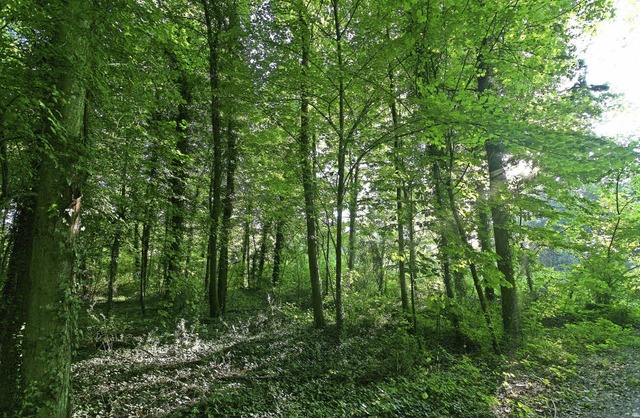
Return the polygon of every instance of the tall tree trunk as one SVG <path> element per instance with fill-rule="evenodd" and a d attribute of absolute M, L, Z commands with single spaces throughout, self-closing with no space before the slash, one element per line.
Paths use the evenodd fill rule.
<path fill-rule="evenodd" d="M 29 288 L 27 293 L 23 348 L 23 374 L 27 396 L 23 403 L 35 408 L 27 413 L 43 417 L 65 417 L 70 414 L 69 405 L 71 351 L 71 340 L 74 326 L 72 309 L 72 274 L 74 258 L 72 241 L 79 229 L 80 194 L 77 186 L 70 190 L 69 183 L 74 176 L 70 169 L 84 151 L 82 132 L 88 63 L 88 22 L 84 19 L 92 14 L 91 2 L 84 0 L 69 0 L 57 6 L 44 6 L 58 24 L 45 28 L 42 39 L 50 42 L 42 51 L 48 64 L 46 71 L 53 88 L 47 101 L 56 126 L 49 117 L 45 117 L 46 130 L 39 156 L 36 187 L 35 224 L 29 269 Z"/>
<path fill-rule="evenodd" d="M 310 150 L 310 125 L 308 87 L 308 70 L 310 63 L 310 31 L 303 10 L 299 14 L 299 18 L 301 37 L 301 58 L 300 63 L 302 80 L 300 94 L 300 126 L 299 149 L 299 162 L 301 170 L 305 204 L 305 210 L 307 241 L 307 250 L 311 287 L 311 299 L 314 316 L 315 327 L 325 327 L 325 321 L 323 312 L 322 293 L 318 264 L 316 221 L 315 194 L 315 176 L 313 167 L 311 163 L 315 150 Z"/>
<path fill-rule="evenodd" d="M 478 196 L 479 196 L 477 204 L 478 224 L 478 238 L 482 252 L 486 253 L 490 253 L 493 251 L 493 247 L 491 243 L 491 230 L 490 211 L 488 205 L 488 197 L 485 189 L 483 185 L 479 185 L 477 189 Z M 485 296 L 488 301 L 493 301 L 495 298 L 495 289 L 491 286 L 485 286 Z"/>
<path fill-rule="evenodd" d="M 385 248 L 386 244 L 384 240 L 380 243 L 375 241 L 371 244 L 372 246 L 371 250 L 372 252 L 372 263 L 378 289 L 378 294 L 383 294 L 385 289 L 385 277 L 384 266 Z"/>
<path fill-rule="evenodd" d="M 140 241 L 140 227 L 139 222 L 135 219 L 133 234 L 134 259 L 134 281 L 136 278 L 139 285 L 140 283 L 141 264 Z M 84 256 L 82 262 L 86 264 Z"/>
<path fill-rule="evenodd" d="M 343 70 L 342 41 L 342 30 L 340 25 L 338 0 L 332 0 L 332 4 L 335 34 L 335 41 L 337 54 L 338 76 L 338 151 L 337 157 L 338 161 L 337 197 L 336 210 L 337 211 L 335 252 L 336 256 L 335 288 L 336 292 L 335 304 L 336 312 L 336 324 L 339 332 L 343 329 L 342 274 L 342 256 L 343 218 L 345 187 L 345 159 L 346 155 L 345 120 L 344 108 L 345 92 Z"/>
<path fill-rule="evenodd" d="M 124 211 L 122 207 L 117 209 L 117 216 L 115 220 L 114 233 L 113 239 L 111 247 L 108 284 L 107 309 L 107 316 L 111 316 L 113 305 L 113 298 L 115 282 L 117 275 L 120 250 L 122 229 L 124 220 Z M 126 188 L 123 183 L 121 190 L 121 195 L 122 201 L 119 205 L 123 205 L 124 198 L 126 194 Z"/>
<path fill-rule="evenodd" d="M 438 252 L 442 269 L 442 279 L 447 297 L 451 303 L 455 303 L 455 293 L 453 290 L 453 284 L 451 268 L 451 257 L 448 252 L 450 246 L 448 225 L 444 221 L 446 208 L 443 190 L 444 185 L 440 183 L 440 176 L 434 175 L 434 187 L 439 210 L 442 215 L 441 219 L 444 225 L 442 231 L 440 231 L 440 238 L 438 242 Z M 452 313 L 450 318 L 457 333 L 460 328 L 460 318 L 456 313 Z M 434 172 L 439 169 L 436 162 L 433 168 Z"/>
<path fill-rule="evenodd" d="M 405 200 L 408 204 L 407 217 L 407 226 L 409 234 L 409 265 L 410 283 L 411 305 L 411 310 L 414 335 L 417 335 L 417 322 L 415 302 L 417 271 L 416 259 L 414 223 L 414 203 L 410 186 L 404 187 L 404 196 Z"/>
<path fill-rule="evenodd" d="M 252 204 L 252 200 L 250 197 L 247 202 L 247 205 L 245 213 L 243 230 L 242 251 L 242 270 L 243 284 L 246 284 L 246 288 L 250 287 L 250 261 L 249 263 L 250 255 L 250 232 L 251 224 Z"/>
<path fill-rule="evenodd" d="M 209 51 L 209 78 L 211 99 L 210 104 L 210 112 L 212 132 L 212 142 L 213 158 L 211 170 L 212 196 L 211 206 L 209 217 L 209 312 L 211 318 L 220 316 L 218 290 L 218 268 L 217 261 L 219 229 L 219 220 L 222 209 L 221 189 L 222 177 L 222 146 L 221 123 L 221 109 L 218 89 L 219 85 L 219 39 L 222 26 L 222 17 L 216 1 L 201 0 L 203 4 Z"/>
<path fill-rule="evenodd" d="M 251 263 L 249 277 L 249 288 L 257 288 L 257 282 L 256 277 L 259 254 L 259 251 L 257 247 L 256 238 L 256 233 L 255 229 L 252 233 L 251 240 L 253 244 L 253 251 L 251 254 Z"/>
<path fill-rule="evenodd" d="M 459 239 L 467 253 L 468 258 L 475 252 L 467 237 L 467 233 L 461 218 L 459 212 L 454 196 L 452 180 L 452 173 L 453 155 L 449 155 L 451 159 L 447 179 L 443 181 L 440 168 L 437 163 L 434 166 L 434 176 L 437 182 L 444 185 L 447 193 L 449 204 L 449 208 L 454 220 L 455 225 Z M 487 328 L 490 334 L 492 345 L 494 352 L 498 353 L 499 349 L 490 314 L 475 263 L 470 258 L 469 263 L 469 267 L 477 295 Z"/>
<path fill-rule="evenodd" d="M 432 164 L 433 182 L 437 206 L 437 212 L 439 215 L 442 229 L 439 233 L 438 245 L 440 262 L 442 266 L 443 281 L 446 294 L 451 303 L 455 303 L 455 295 L 452 277 L 451 260 L 451 256 L 449 252 L 451 227 L 449 217 L 450 217 L 446 202 L 445 189 L 447 185 L 442 183 L 442 177 L 440 173 L 440 168 L 437 161 Z M 456 313 L 451 313 L 450 318 L 455 330 L 459 332 L 460 318 Z M 436 147 L 432 146 L 430 152 L 436 158 L 438 154 Z"/>
<path fill-rule="evenodd" d="M 443 270 L 443 281 L 446 293 L 449 299 L 453 300 L 455 297 L 452 284 L 451 261 L 451 257 L 448 252 L 450 247 L 449 236 L 449 230 L 450 226 L 448 220 L 449 216 L 446 203 L 445 192 L 446 184 L 442 184 L 442 177 L 440 173 L 440 168 L 437 161 L 432 164 L 433 183 L 437 206 L 437 212 L 440 218 L 441 228 L 439 232 L 439 239 L 438 243 L 440 260 Z M 434 145 L 430 151 L 433 156 L 437 158 L 437 151 Z"/>
<path fill-rule="evenodd" d="M 168 250 L 166 256 L 166 264 L 167 277 L 166 288 L 169 301 L 175 303 L 176 296 L 175 291 L 176 285 L 181 279 L 182 270 L 180 266 L 184 251 L 183 247 L 186 206 L 187 172 L 185 159 L 189 156 L 189 125 L 191 117 L 189 108 L 192 101 L 191 87 L 187 76 L 181 68 L 179 71 L 178 83 L 182 100 L 179 105 L 176 117 L 176 151 L 172 156 L 170 163 L 171 176 L 169 183 L 170 189 L 168 223 Z M 177 58 L 171 57 L 175 64 L 179 66 Z"/>
<path fill-rule="evenodd" d="M 507 178 L 502 162 L 504 155 L 499 145 L 488 140 L 485 145 L 489 169 L 491 205 L 491 212 L 493 225 L 495 248 L 498 259 L 498 268 L 508 285 L 502 285 L 500 289 L 501 293 L 503 328 L 506 334 L 514 340 L 519 336 L 519 321 L 517 309 L 517 296 L 510 235 L 508 228 L 509 222 L 509 214 L 505 203 L 499 203 L 507 188 Z"/>
<path fill-rule="evenodd" d="M 501 202 L 507 193 L 507 178 L 505 169 L 503 165 L 504 152 L 500 143 L 492 139 L 485 142 L 485 148 L 488 165 L 489 183 L 489 200 L 493 225 L 495 249 L 498 260 L 498 268 L 507 284 L 500 287 L 501 296 L 503 327 L 505 333 L 514 341 L 519 337 L 519 317 L 517 309 L 517 292 L 512 255 L 510 234 L 508 228 L 510 216 L 505 203 Z M 480 53 L 478 60 L 478 93 L 481 97 L 490 86 L 491 70 Z M 488 39 L 484 38 L 482 45 L 483 48 L 487 47 Z"/>
<path fill-rule="evenodd" d="M 2 289 L 2 297 L 0 301 L 0 389 L 0 410 L 10 416 L 18 416 L 24 383 L 20 373 L 22 362 L 22 349 L 20 333 L 25 320 L 25 299 L 29 286 L 29 266 L 34 229 L 34 203 L 33 199 L 28 198 L 19 202 L 14 225 L 11 232 L 12 238 L 12 246 L 7 271 L 7 276 Z"/>
<path fill-rule="evenodd" d="M 359 184 L 359 164 L 356 162 L 353 172 L 352 180 L 350 190 L 351 193 L 349 205 L 349 248 L 348 269 L 353 270 L 355 265 L 356 251 L 356 226 L 358 202 Z"/>
<path fill-rule="evenodd" d="M 284 247 L 284 236 L 285 222 L 283 219 L 279 219 L 276 224 L 275 241 L 273 253 L 272 285 L 275 286 L 279 283 L 282 275 L 282 251 Z"/>
<path fill-rule="evenodd" d="M 397 238 L 398 242 L 398 274 L 400 287 L 402 308 L 406 313 L 409 309 L 409 301 L 406 282 L 405 261 L 405 239 L 404 235 L 405 223 L 405 218 L 403 206 L 403 198 L 402 194 L 403 184 L 402 175 L 403 171 L 402 156 L 402 141 L 398 134 L 399 122 L 396 101 L 394 97 L 390 104 L 390 108 L 392 119 L 392 128 L 394 136 L 393 153 L 393 158 L 395 175 L 396 201 Z M 392 69 L 390 68 L 388 73 L 390 84 L 390 91 L 395 95 L 395 83 Z"/>
<path fill-rule="evenodd" d="M 149 273 L 149 261 L 150 239 L 151 227 L 149 221 L 144 220 L 141 239 L 141 254 L 140 261 L 141 259 L 140 268 L 139 296 L 141 311 L 144 315 L 146 311 L 146 299 L 147 285 Z"/>
<path fill-rule="evenodd" d="M 220 234 L 220 255 L 218 281 L 218 297 L 220 314 L 224 314 L 226 310 L 226 301 L 228 282 L 229 258 L 229 243 L 231 231 L 231 224 L 233 209 L 233 202 L 235 191 L 235 172 L 237 160 L 236 134 L 234 131 L 233 122 L 229 118 L 227 129 L 227 142 L 226 165 L 227 172 L 226 181 L 225 194 L 223 202 L 223 207 L 222 222 Z"/>
<path fill-rule="evenodd" d="M 113 305 L 113 301 L 115 281 L 117 275 L 118 267 L 118 263 L 120 251 L 120 238 L 121 230 L 120 225 L 117 225 L 114 235 L 111 247 L 109 273 L 108 284 L 107 307 L 107 316 L 111 316 Z"/>
<path fill-rule="evenodd" d="M 261 242 L 260 247 L 258 253 L 258 258 L 256 274 L 256 279 L 257 287 L 261 288 L 264 282 L 263 278 L 264 268 L 266 258 L 268 241 L 269 241 L 269 235 L 271 227 L 271 220 L 265 220 L 263 227 Z"/>

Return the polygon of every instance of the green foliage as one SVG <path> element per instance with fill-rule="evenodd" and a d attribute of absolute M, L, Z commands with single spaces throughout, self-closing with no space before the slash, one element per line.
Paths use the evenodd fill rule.
<path fill-rule="evenodd" d="M 585 321 L 574 324 L 566 324 L 563 330 L 565 334 L 564 343 L 567 347 L 577 352 L 584 349 L 591 352 L 600 352 L 617 348 L 623 345 L 638 344 L 638 339 L 630 329 L 626 329 L 604 318 L 599 318 L 594 321 Z"/>
<path fill-rule="evenodd" d="M 490 409 L 495 400 L 491 393 L 493 383 L 490 375 L 480 371 L 467 356 L 459 359 L 449 357 L 446 352 L 435 353 L 435 356 L 444 356 L 444 359 L 430 359 L 435 364 L 417 372 L 410 378 L 403 378 L 386 387 L 391 395 L 387 405 L 383 404 L 380 412 L 403 416 L 421 417 L 453 416 L 468 417 L 488 417 L 493 416 Z M 443 367 L 439 362 L 452 362 Z"/>
<path fill-rule="evenodd" d="M 174 400 L 173 415 L 385 416 L 489 416 L 495 403 L 506 402 L 514 416 L 534 415 L 538 410 L 505 389 L 503 398 L 496 399 L 496 384 L 507 357 L 485 368 L 484 359 L 450 355 L 441 347 L 483 355 L 491 352 L 491 337 L 475 294 L 448 296 L 441 285 L 445 261 L 458 273 L 476 264 L 483 287 L 510 287 L 496 268 L 497 257 L 490 244 L 480 251 L 464 243 L 482 235 L 478 214 L 497 209 L 512 216 L 505 223 L 511 238 L 527 242 L 530 257 L 547 247 L 554 260 L 545 271 L 534 264 L 532 298 L 520 297 L 526 338 L 518 365 L 529 372 L 547 367 L 551 380 L 569 382 L 582 352 L 599 354 L 635 343 L 629 326 L 640 323 L 640 285 L 638 248 L 640 179 L 636 144 L 620 145 L 587 132 L 593 115 L 600 114 L 612 97 L 589 90 L 584 70 L 573 52 L 579 26 L 589 27 L 609 14 L 609 1 L 575 1 L 459 2 L 342 0 L 334 2 L 339 35 L 323 2 L 139 1 L 94 2 L 75 23 L 58 14 L 67 6 L 27 0 L 0 6 L 0 97 L 1 253 L 11 255 L 12 225 L 23 200 L 37 190 L 36 171 L 51 157 L 65 187 L 55 193 L 68 199 L 68 186 L 83 186 L 82 225 L 74 244 L 78 255 L 75 277 L 87 302 L 101 301 L 107 292 L 109 267 L 114 266 L 116 300 L 125 304 L 140 298 L 142 226 L 148 230 L 147 318 L 132 324 L 137 306 L 124 313 L 117 302 L 111 317 L 93 313 L 70 332 L 80 340 L 80 361 L 105 375 L 111 393 L 91 394 L 78 383 L 79 415 L 106 415 L 111 401 L 118 415 L 168 414 L 149 405 Z M 339 197 L 359 166 L 360 190 L 356 195 L 357 267 L 342 275 L 345 321 L 342 335 L 311 329 L 309 269 L 301 187 L 301 161 L 310 167 L 317 207 L 311 209 L 321 256 L 325 310 L 335 309 L 335 262 Z M 230 217 L 228 313 L 225 319 L 203 319 L 204 273 L 211 225 L 219 224 L 211 207 L 222 198 L 210 180 L 222 168 L 215 156 L 230 154 L 219 146 L 232 134 L 239 151 L 234 210 Z M 416 330 L 399 307 L 398 263 L 411 263 L 409 248 L 398 250 L 398 223 L 406 228 L 407 207 L 415 208 L 411 242 L 418 255 L 415 285 Z M 513 176 L 488 207 L 482 194 L 489 182 L 484 145 L 488 140 L 504 149 L 503 170 L 530 166 L 531 175 Z M 62 121 L 65 107 L 76 100 L 61 96 L 57 73 L 82 86 L 85 109 L 75 115 L 79 135 L 72 142 Z M 286 219 L 280 282 L 269 285 L 274 233 L 266 226 Z M 451 192 L 462 224 L 456 235 L 447 205 L 438 201 L 438 186 Z M 56 26 L 69 28 L 59 49 L 48 44 Z M 66 50 L 85 37 L 92 49 L 68 55 Z M 303 41 L 309 41 L 309 68 L 300 68 Z M 68 202 L 47 203 L 50 214 L 65 212 Z M 499 325 L 500 307 L 490 302 L 486 313 Z M 302 136 L 310 140 L 308 155 L 299 155 Z M 213 26 L 206 28 L 203 6 L 213 14 Z M 302 96 L 311 103 L 309 114 L 301 117 Z M 139 411 L 135 407 L 136 385 L 144 399 Z M 177 388 L 170 379 L 178 372 L 185 374 Z M 81 155 L 75 163 L 64 165 L 66 155 Z M 120 242 L 120 252 L 108 253 L 113 242 Z M 65 288 L 62 302 L 71 302 L 71 293 Z"/>
<path fill-rule="evenodd" d="M 101 313 L 97 314 L 92 312 L 88 314 L 89 324 L 86 329 L 80 348 L 86 350 L 90 349 L 86 345 L 92 346 L 99 350 L 110 351 L 126 342 L 127 337 L 125 336 L 128 328 L 127 322 L 119 316 L 106 316 Z"/>

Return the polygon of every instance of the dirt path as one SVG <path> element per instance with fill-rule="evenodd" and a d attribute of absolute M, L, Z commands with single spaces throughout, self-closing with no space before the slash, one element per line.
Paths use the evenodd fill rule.
<path fill-rule="evenodd" d="M 572 383 L 572 390 L 577 396 L 574 402 L 563 402 L 563 407 L 557 416 L 596 418 L 640 418 L 640 349 L 636 347 L 628 347 L 606 354 L 592 355 L 581 361 L 577 368 L 578 376 Z"/>

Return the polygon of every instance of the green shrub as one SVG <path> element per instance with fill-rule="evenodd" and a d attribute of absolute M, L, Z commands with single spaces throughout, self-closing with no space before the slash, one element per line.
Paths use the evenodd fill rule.
<path fill-rule="evenodd" d="M 564 327 L 564 343 L 566 347 L 579 352 L 584 349 L 594 352 L 607 350 L 617 348 L 621 346 L 633 344 L 638 340 L 629 329 L 626 329 L 604 318 L 599 318 L 594 321 L 584 321 L 574 324 L 566 324 Z"/>

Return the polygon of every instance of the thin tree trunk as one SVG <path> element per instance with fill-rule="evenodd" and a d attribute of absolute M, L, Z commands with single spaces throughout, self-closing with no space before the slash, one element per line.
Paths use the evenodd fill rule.
<path fill-rule="evenodd" d="M 120 237 L 121 231 L 120 226 L 117 226 L 113 239 L 111 247 L 108 285 L 107 308 L 107 316 L 111 316 L 112 312 L 113 304 L 114 287 L 118 269 L 118 263 L 120 251 Z"/>
<path fill-rule="evenodd" d="M 402 156 L 402 141 L 398 134 L 399 124 L 395 96 L 390 105 L 392 120 L 392 128 L 394 135 L 393 153 L 396 187 L 396 212 L 398 244 L 398 274 L 400 287 L 402 308 L 405 312 L 409 310 L 409 299 L 407 291 L 405 265 L 405 239 L 404 235 L 405 221 L 402 192 L 403 186 L 402 175 L 403 171 Z M 395 95 L 395 85 L 393 73 L 390 67 L 389 71 L 390 91 Z"/>
<path fill-rule="evenodd" d="M 316 212 L 314 199 L 315 195 L 315 179 L 314 170 L 311 164 L 315 150 L 310 150 L 310 131 L 308 85 L 308 70 L 310 63 L 310 32 L 304 13 L 300 11 L 299 18 L 301 37 L 301 72 L 302 80 L 300 94 L 300 136 L 299 141 L 300 153 L 299 158 L 302 176 L 304 194 L 307 241 L 307 250 L 311 287 L 311 300 L 313 308 L 315 327 L 325 327 L 325 321 L 323 312 L 322 293 L 318 265 L 316 221 Z"/>
<path fill-rule="evenodd" d="M 526 243 L 524 241 L 521 245 L 521 261 L 522 267 L 524 271 L 530 295 L 535 299 L 535 293 L 533 280 L 531 268 L 530 251 Z"/>
<path fill-rule="evenodd" d="M 463 271 L 454 270 L 453 273 L 455 287 L 458 297 L 462 297 L 466 295 L 465 275 Z"/>
<path fill-rule="evenodd" d="M 281 265 L 282 261 L 282 252 L 284 245 L 284 237 L 285 221 L 281 219 L 277 221 L 276 226 L 275 241 L 273 253 L 272 285 L 275 286 L 279 283 L 282 275 L 282 269 Z"/>
<path fill-rule="evenodd" d="M 219 85 L 219 39 L 222 23 L 222 18 L 215 2 L 208 0 L 201 0 L 203 4 L 209 51 L 209 76 L 211 101 L 210 102 L 210 112 L 212 132 L 212 140 L 211 147 L 213 151 L 213 158 L 211 170 L 212 196 L 211 208 L 209 216 L 209 252 L 208 256 L 209 262 L 209 317 L 216 317 L 220 315 L 218 291 L 218 267 L 217 263 L 218 243 L 218 230 L 219 220 L 222 209 L 221 189 L 222 175 L 222 146 L 221 123 L 221 109 L 218 89 Z"/>
<path fill-rule="evenodd" d="M 376 279 L 379 294 L 383 294 L 385 289 L 384 259 L 385 254 L 384 253 L 386 242 L 379 243 L 374 241 L 372 244 L 372 262 Z"/>
<path fill-rule="evenodd" d="M 416 284 L 417 267 L 416 262 L 415 237 L 414 226 L 414 204 L 411 190 L 409 185 L 404 190 L 404 197 L 406 202 L 408 202 L 407 221 L 407 226 L 409 234 L 409 263 L 410 283 L 411 303 L 411 307 L 413 330 L 414 335 L 417 335 L 417 321 L 415 304 Z"/>
<path fill-rule="evenodd" d="M 252 232 L 251 239 L 253 246 L 253 251 L 251 254 L 251 261 L 249 279 L 249 288 L 256 288 L 257 284 L 256 275 L 258 262 L 259 252 L 257 247 L 256 238 L 256 232 L 254 229 Z"/>
<path fill-rule="evenodd" d="M 250 265 L 249 261 L 250 255 L 250 235 L 251 219 L 252 205 L 252 201 L 249 197 L 247 204 L 244 221 L 243 231 L 242 250 L 242 269 L 243 285 L 246 279 L 246 288 L 250 287 Z"/>
<path fill-rule="evenodd" d="M 139 296 L 141 311 L 144 315 L 146 311 L 145 301 L 146 301 L 147 284 L 149 272 L 148 271 L 149 261 L 150 239 L 151 228 L 149 223 L 146 219 L 143 224 L 143 227 L 141 239 L 141 253 L 140 276 L 140 283 Z"/>
<path fill-rule="evenodd" d="M 231 231 L 231 223 L 233 211 L 233 201 L 235 193 L 235 171 L 237 163 L 237 157 L 236 136 L 231 119 L 229 119 L 227 129 L 227 142 L 226 165 L 227 171 L 225 193 L 223 204 L 222 224 L 220 234 L 220 256 L 218 280 L 218 300 L 221 316 L 226 312 L 226 301 L 228 282 L 229 258 L 229 243 Z"/>
<path fill-rule="evenodd" d="M 327 222 L 326 233 L 326 244 L 322 245 L 322 249 L 324 260 L 324 266 L 323 289 L 325 293 L 325 297 L 330 291 L 330 276 L 331 272 L 330 259 L 330 251 L 332 238 L 331 235 L 331 225 Z M 319 226 L 317 230 L 320 230 Z M 324 239 L 322 241 L 324 244 Z"/>
<path fill-rule="evenodd" d="M 461 242 L 466 250 L 469 257 L 474 253 L 474 249 L 469 242 L 467 237 L 467 233 L 462 222 L 455 200 L 451 178 L 451 164 L 449 167 L 449 174 L 445 184 L 443 182 L 439 166 L 434 163 L 434 175 L 437 181 L 445 185 L 448 197 L 450 209 L 453 217 L 458 235 Z M 483 290 L 477 271 L 475 263 L 470 259 L 469 267 L 485 322 L 490 335 L 494 352 L 498 353 L 499 349 L 492 322 Z M 449 157 L 453 160 L 453 155 Z"/>
<path fill-rule="evenodd" d="M 348 269 L 353 270 L 355 266 L 356 252 L 356 239 L 357 241 L 356 230 L 357 210 L 358 204 L 359 182 L 359 166 L 357 162 L 354 168 L 350 191 L 351 191 L 349 206 L 349 248 Z"/>
<path fill-rule="evenodd" d="M 451 303 L 455 303 L 455 295 L 452 283 L 451 261 L 451 257 L 449 253 L 450 243 L 449 237 L 450 231 L 450 222 L 447 218 L 449 217 L 447 209 L 445 194 L 443 188 L 447 187 L 442 182 L 442 177 L 440 174 L 440 169 L 437 162 L 434 162 L 432 166 L 434 188 L 437 205 L 437 212 L 439 212 L 442 229 L 439 234 L 439 240 L 438 244 L 439 250 L 439 256 L 443 272 L 443 281 L 445 288 L 445 292 Z M 452 313 L 450 317 L 456 331 L 459 332 L 460 319 L 457 314 Z M 437 156 L 437 151 L 434 145 L 430 151 L 433 156 Z"/>
<path fill-rule="evenodd" d="M 337 213 L 336 226 L 336 240 L 335 247 L 336 263 L 335 282 L 336 298 L 335 302 L 336 316 L 336 324 L 339 333 L 343 327 L 342 275 L 342 251 L 343 223 L 344 198 L 345 194 L 345 172 L 346 142 L 344 126 L 345 122 L 344 107 L 345 90 L 343 72 L 342 41 L 342 31 L 340 25 L 338 0 L 332 0 L 338 71 L 338 153 L 337 157 L 338 161 L 337 198 L 336 209 Z"/>
<path fill-rule="evenodd" d="M 117 216 L 115 222 L 114 235 L 111 247 L 108 284 L 107 309 L 107 316 L 111 316 L 113 305 L 113 298 L 115 281 L 117 276 L 119 258 L 120 254 L 120 243 L 122 231 L 122 226 L 124 215 L 124 211 L 122 207 L 117 209 Z M 121 190 L 121 197 L 123 201 L 126 194 L 126 188 L 124 183 Z"/>
<path fill-rule="evenodd" d="M 503 328 L 506 334 L 514 340 L 519 337 L 519 321 L 517 309 L 517 291 L 513 263 L 510 234 L 508 230 L 509 218 L 508 210 L 504 204 L 495 204 L 506 191 L 507 183 L 506 173 L 502 164 L 503 153 L 499 145 L 487 141 L 485 145 L 489 167 L 491 206 L 491 212 L 493 224 L 495 248 L 498 259 L 498 268 L 508 285 L 500 286 L 501 293 Z"/>
<path fill-rule="evenodd" d="M 141 265 L 140 242 L 140 232 L 139 223 L 136 219 L 134 226 L 133 235 L 134 259 L 134 279 L 137 279 L 138 285 L 140 282 Z M 86 263 L 84 258 L 83 256 L 83 262 Z"/>
<path fill-rule="evenodd" d="M 485 188 L 480 184 L 477 189 L 478 196 L 479 196 L 477 204 L 478 224 L 478 240 L 480 244 L 481 251 L 485 253 L 490 253 L 493 251 L 493 247 L 491 243 L 491 230 L 490 211 L 488 205 L 488 197 Z M 493 301 L 495 298 L 495 289 L 491 286 L 485 286 L 485 294 L 487 301 Z"/>
<path fill-rule="evenodd" d="M 505 169 L 503 165 L 504 153 L 500 143 L 494 140 L 486 140 L 485 148 L 488 165 L 490 207 L 493 226 L 495 249 L 498 260 L 498 268 L 507 284 L 500 287 L 501 296 L 503 327 L 505 332 L 514 342 L 519 336 L 519 317 L 517 309 L 517 290 L 513 265 L 510 234 L 508 228 L 510 216 L 506 205 L 498 202 L 506 193 L 508 184 Z M 477 83 L 479 97 L 490 87 L 491 68 L 485 63 L 482 53 L 478 58 L 478 64 L 479 74 Z M 482 47 L 487 47 L 488 39 L 483 39 Z"/>
<path fill-rule="evenodd" d="M 263 276 L 266 257 L 267 251 L 267 246 L 269 239 L 269 235 L 271 227 L 271 220 L 264 222 L 263 228 L 260 247 L 258 253 L 258 258 L 256 274 L 256 279 L 257 287 L 261 288 L 264 281 Z"/>

